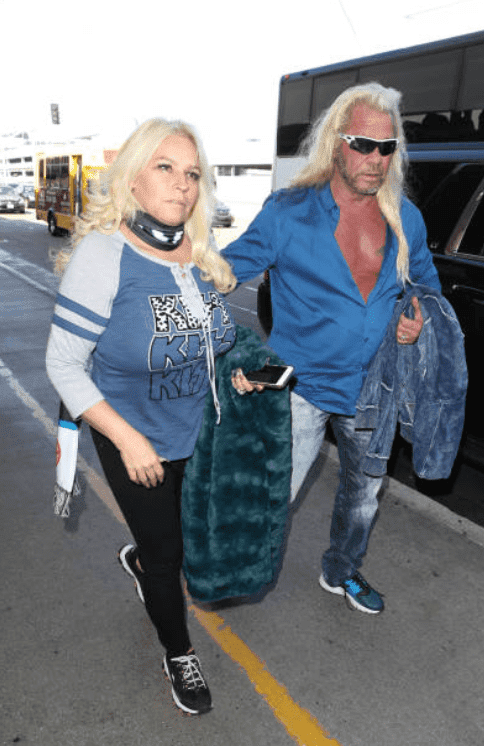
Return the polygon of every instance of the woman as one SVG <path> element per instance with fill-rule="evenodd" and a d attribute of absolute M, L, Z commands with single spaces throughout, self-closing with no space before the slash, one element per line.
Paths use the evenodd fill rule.
<path fill-rule="evenodd" d="M 93 194 L 83 218 L 78 221 L 74 237 L 75 252 L 69 262 L 60 287 L 47 352 L 47 370 L 51 380 L 73 418 L 81 417 L 89 424 L 105 475 L 136 542 L 120 549 L 119 561 L 130 575 L 165 648 L 164 669 L 171 682 L 174 701 L 184 711 L 197 715 L 211 709 L 211 696 L 189 637 L 180 574 L 183 550 L 180 523 L 180 494 L 185 463 L 192 453 L 201 422 L 205 396 L 212 386 L 215 403 L 214 358 L 234 345 L 235 327 L 229 310 L 219 293 L 231 290 L 236 282 L 227 263 L 209 245 L 212 203 L 212 179 L 200 141 L 188 124 L 153 119 L 140 126 L 120 149 L 116 159 Z M 245 379 L 233 380 L 240 392 L 253 389 Z"/>

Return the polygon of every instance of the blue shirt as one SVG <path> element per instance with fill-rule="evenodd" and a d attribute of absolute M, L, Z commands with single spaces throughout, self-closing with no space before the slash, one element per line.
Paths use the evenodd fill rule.
<path fill-rule="evenodd" d="M 339 208 L 333 198 L 330 187 L 327 183 L 322 189 L 309 188 L 277 192 L 270 196 L 262 210 L 243 235 L 224 250 L 224 257 L 231 263 L 238 282 L 245 282 L 271 267 L 271 290 L 273 310 L 273 327 L 268 343 L 285 362 L 294 366 L 297 379 L 296 392 L 322 410 L 354 416 L 357 401 L 370 363 L 382 341 L 403 285 L 397 280 L 396 263 L 399 241 L 388 226 L 383 261 L 376 284 L 365 303 L 334 235 L 339 221 Z M 411 281 L 440 289 L 440 283 L 427 246 L 425 225 L 420 212 L 409 200 L 404 199 L 401 208 L 402 223 L 409 247 L 409 268 Z"/>

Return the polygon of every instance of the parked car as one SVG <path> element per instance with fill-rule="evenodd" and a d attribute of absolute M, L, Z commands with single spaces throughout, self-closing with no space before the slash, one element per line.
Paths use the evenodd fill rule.
<path fill-rule="evenodd" d="M 25 213 L 26 208 L 25 205 L 25 201 L 11 186 L 0 186 L 0 211 L 3 211 Z"/>
<path fill-rule="evenodd" d="M 35 190 L 33 186 L 24 185 L 19 192 L 20 196 L 24 199 L 26 207 L 35 207 Z"/>
<path fill-rule="evenodd" d="M 428 230 L 428 242 L 440 278 L 443 294 L 453 306 L 465 336 L 465 347 L 469 378 L 464 439 L 461 447 L 462 456 L 484 468 L 484 390 L 481 380 L 482 362 L 481 353 L 484 337 L 484 143 L 476 142 L 472 148 L 453 148 L 451 144 L 435 146 L 428 153 L 423 145 L 410 147 L 409 196 L 421 209 Z M 270 299 L 270 272 L 266 271 L 258 290 L 257 307 L 259 321 L 267 335 L 272 327 L 272 309 Z"/>
<path fill-rule="evenodd" d="M 234 219 L 231 213 L 230 209 L 226 204 L 221 201 L 217 199 L 212 224 L 213 227 L 230 227 L 232 224 Z"/>

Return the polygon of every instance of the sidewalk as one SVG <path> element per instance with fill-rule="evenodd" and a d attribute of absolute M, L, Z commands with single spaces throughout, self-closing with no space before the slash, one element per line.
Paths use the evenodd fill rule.
<path fill-rule="evenodd" d="M 413 491 L 391 481 L 384 496 L 364 568 L 365 577 L 385 594 L 386 612 L 374 618 L 348 609 L 341 598 L 323 592 L 318 585 L 321 549 L 326 540 L 338 470 L 332 446 L 327 447 L 302 499 L 292 513 L 283 565 L 276 586 L 257 601 L 225 604 L 207 611 L 218 616 L 264 662 L 265 668 L 321 726 L 321 737 L 312 741 L 290 735 L 277 711 L 259 693 L 248 672 L 223 651 L 190 610 L 189 623 L 211 685 L 215 711 L 202 718 L 187 718 L 174 709 L 161 669 L 161 653 L 132 587 L 117 566 L 115 554 L 128 532 L 88 484 L 82 511 L 67 524 L 52 515 L 55 440 L 48 423 L 56 414 L 57 400 L 44 374 L 43 353 L 54 299 L 31 284 L 27 295 L 22 278 L 0 267 L 0 415 L 2 443 L 0 452 L 2 592 L 0 605 L 2 625 L 0 696 L 0 745 L 16 743 L 38 746 L 160 746 L 228 746 L 278 746 L 330 744 L 336 746 L 478 746 L 484 744 L 484 531 Z M 88 464 L 98 467 L 86 432 L 80 449 Z"/>

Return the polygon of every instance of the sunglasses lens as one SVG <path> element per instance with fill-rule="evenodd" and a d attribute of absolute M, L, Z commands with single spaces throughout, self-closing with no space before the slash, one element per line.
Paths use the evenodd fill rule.
<path fill-rule="evenodd" d="M 381 142 L 379 145 L 379 149 L 382 156 L 386 156 L 390 155 L 394 153 L 396 149 L 397 143 L 394 139 L 393 141 Z"/>
<path fill-rule="evenodd" d="M 355 137 L 349 147 L 360 153 L 366 155 L 370 154 L 374 150 L 377 145 L 376 141 L 367 138 L 359 137 Z"/>

